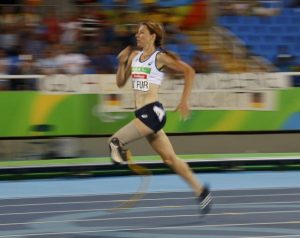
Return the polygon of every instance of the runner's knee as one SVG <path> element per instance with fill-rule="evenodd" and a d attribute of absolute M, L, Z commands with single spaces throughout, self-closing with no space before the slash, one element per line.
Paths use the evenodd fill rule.
<path fill-rule="evenodd" d="M 176 155 L 170 154 L 162 156 L 163 161 L 167 166 L 172 167 L 173 167 L 176 161 Z"/>
<path fill-rule="evenodd" d="M 116 132 L 113 136 L 109 138 L 108 142 L 110 143 L 113 138 L 118 138 L 118 139 L 123 146 L 142 137 L 141 133 L 139 131 L 136 127 L 133 122 L 130 122 L 130 123 L 121 128 L 120 130 Z"/>

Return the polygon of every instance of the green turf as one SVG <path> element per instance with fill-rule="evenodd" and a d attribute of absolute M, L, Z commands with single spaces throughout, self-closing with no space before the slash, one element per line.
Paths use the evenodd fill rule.
<path fill-rule="evenodd" d="M 88 158 L 81 158 L 59 159 L 35 160 L 18 160 L 4 161 L 0 161 L 0 167 L 17 167 L 30 166 L 65 165 L 75 165 L 96 164 L 111 163 L 110 158 L 106 157 L 98 157 L 100 158 L 93 157 Z M 186 160 L 195 160 L 212 159 L 210 160 L 219 159 L 223 159 L 246 158 L 283 158 L 300 157 L 300 153 L 247 153 L 243 154 L 198 154 L 180 155 L 180 157 Z M 160 162 L 161 160 L 158 156 L 154 155 L 152 156 L 134 156 L 133 159 L 137 162 Z"/>

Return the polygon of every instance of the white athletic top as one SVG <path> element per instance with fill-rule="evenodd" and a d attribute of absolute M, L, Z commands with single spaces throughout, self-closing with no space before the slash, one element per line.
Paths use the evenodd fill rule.
<path fill-rule="evenodd" d="M 132 81 L 133 89 L 143 91 L 148 91 L 149 89 L 150 84 L 162 85 L 161 84 L 164 78 L 164 74 L 163 72 L 158 70 L 156 66 L 156 57 L 158 53 L 160 53 L 161 52 L 157 50 L 146 60 L 142 62 L 140 58 L 144 51 L 140 51 L 133 59 L 131 67 L 131 77 Z"/>

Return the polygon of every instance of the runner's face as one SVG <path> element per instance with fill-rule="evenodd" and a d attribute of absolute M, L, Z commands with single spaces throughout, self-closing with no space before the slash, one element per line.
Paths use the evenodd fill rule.
<path fill-rule="evenodd" d="M 150 34 L 149 30 L 148 29 L 145 25 L 141 25 L 139 28 L 137 33 L 136 34 L 137 46 L 143 48 L 144 48 L 150 44 L 154 44 L 155 36 L 155 34 Z"/>

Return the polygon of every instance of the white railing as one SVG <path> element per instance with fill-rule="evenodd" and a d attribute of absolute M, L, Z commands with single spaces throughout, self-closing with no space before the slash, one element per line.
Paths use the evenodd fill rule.
<path fill-rule="evenodd" d="M 277 89 L 288 88 L 290 84 L 289 75 L 298 73 L 247 73 L 235 74 L 213 73 L 211 74 L 197 74 L 190 99 L 191 109 L 224 110 L 276 110 L 274 102 Z M 113 112 L 132 111 L 134 108 L 134 95 L 130 83 L 128 83 L 121 89 L 116 86 L 114 74 L 103 74 L 99 75 L 53 75 L 49 76 L 39 75 L 16 75 L 0 76 L 0 80 L 4 78 L 11 80 L 18 78 L 28 79 L 37 78 L 37 87 L 40 92 L 46 94 L 95 94 L 99 95 L 99 102 L 97 107 L 97 111 L 101 112 Z M 183 79 L 172 79 L 165 80 L 161 87 L 159 94 L 159 98 L 168 110 L 172 110 L 176 108 L 179 96 L 182 92 L 184 84 Z M 251 108 L 251 98 L 254 93 L 264 94 L 265 102 L 265 107 L 258 108 Z M 111 102 L 112 98 L 117 99 L 118 103 L 113 105 Z"/>

